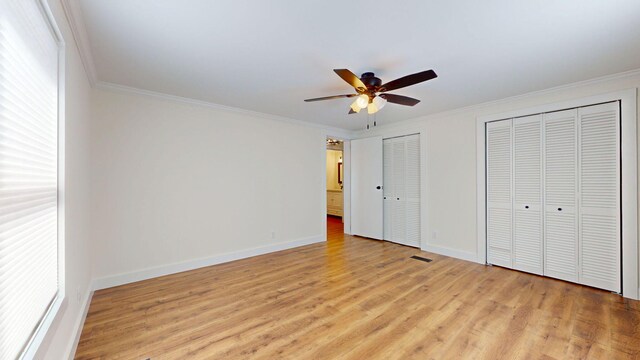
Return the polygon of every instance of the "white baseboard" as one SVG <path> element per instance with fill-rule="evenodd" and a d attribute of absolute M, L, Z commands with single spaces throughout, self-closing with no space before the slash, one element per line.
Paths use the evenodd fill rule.
<path fill-rule="evenodd" d="M 421 250 L 438 254 L 468 261 L 479 263 L 484 265 L 484 261 L 479 261 L 476 253 L 457 250 L 449 248 L 431 245 L 427 244 L 421 248 Z"/>
<path fill-rule="evenodd" d="M 269 253 L 293 248 L 325 241 L 325 237 L 320 235 L 290 241 L 272 244 L 264 246 L 217 255 L 210 257 L 192 260 L 184 262 L 171 264 L 150 268 L 129 273 L 121 274 L 95 279 L 93 280 L 92 289 L 97 290 L 108 288 L 148 279 L 191 270 L 199 268 L 232 261 Z"/>
<path fill-rule="evenodd" d="M 75 335 L 68 351 L 68 356 L 66 357 L 70 360 L 73 360 L 78 346 L 82 331 L 88 312 L 93 295 L 94 292 L 89 288 L 86 298 L 81 315 L 76 322 L 74 326 L 75 330 Z"/>

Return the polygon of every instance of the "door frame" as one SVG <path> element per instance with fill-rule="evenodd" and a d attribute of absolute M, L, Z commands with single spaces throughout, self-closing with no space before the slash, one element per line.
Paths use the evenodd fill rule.
<path fill-rule="evenodd" d="M 486 264 L 487 255 L 486 242 L 486 156 L 485 131 L 487 122 L 579 107 L 614 101 L 621 101 L 621 170 L 622 192 L 621 197 L 622 215 L 621 219 L 622 259 L 622 296 L 633 299 L 640 299 L 638 264 L 639 260 L 638 245 L 638 180 L 637 172 L 638 168 L 637 139 L 637 88 L 625 90 L 532 107 L 503 113 L 476 117 L 477 173 L 477 244 L 478 262 Z"/>
<path fill-rule="evenodd" d="M 322 203 L 322 217 L 323 238 L 327 240 L 327 200 L 326 163 L 327 159 L 326 154 L 327 149 L 326 144 L 327 137 L 343 141 L 343 152 L 342 156 L 343 160 L 343 165 L 342 169 L 343 173 L 343 216 L 342 216 L 344 232 L 346 234 L 351 234 L 351 203 L 350 199 L 351 193 L 351 185 L 350 181 L 351 177 L 350 137 L 343 135 L 334 135 L 330 132 L 323 132 L 323 140 L 322 173 L 323 184 Z"/>

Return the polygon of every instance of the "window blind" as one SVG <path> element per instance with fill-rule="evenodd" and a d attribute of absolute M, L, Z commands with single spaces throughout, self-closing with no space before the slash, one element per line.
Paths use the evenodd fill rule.
<path fill-rule="evenodd" d="M 16 359 L 23 352 L 58 293 L 58 238 L 57 226 L 58 163 L 58 45 L 38 2 L 34 0 L 0 0 L 0 359 Z"/>

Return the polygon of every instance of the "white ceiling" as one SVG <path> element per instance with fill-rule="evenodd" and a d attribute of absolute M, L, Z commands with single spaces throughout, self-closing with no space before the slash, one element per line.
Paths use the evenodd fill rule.
<path fill-rule="evenodd" d="M 347 115 L 350 99 L 305 103 L 305 98 L 352 93 L 350 87 L 332 72 L 333 68 L 347 68 L 358 74 L 371 70 L 385 82 L 415 72 L 433 69 L 440 75 L 437 79 L 392 92 L 423 100 L 413 108 L 390 104 L 377 114 L 378 124 L 384 124 L 624 71 L 640 68 L 640 0 L 585 0 L 541 1 L 487 0 L 429 1 L 325 0 L 305 1 L 283 0 L 262 1 L 256 0 L 80 0 L 82 14 L 98 80 L 158 92 L 348 129 L 362 129 L 367 114 Z"/>

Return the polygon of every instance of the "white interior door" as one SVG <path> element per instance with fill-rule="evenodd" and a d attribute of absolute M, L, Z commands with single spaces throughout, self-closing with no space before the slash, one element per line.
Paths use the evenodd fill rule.
<path fill-rule="evenodd" d="M 384 158 L 384 187 L 383 191 L 384 215 L 384 239 L 390 241 L 409 246 L 420 247 L 420 140 L 419 135 L 415 134 L 393 138 L 383 140 Z"/>
<path fill-rule="evenodd" d="M 487 261 L 491 264 L 508 267 L 512 267 L 512 163 L 512 137 L 511 120 L 503 120 L 486 124 L 487 183 Z"/>
<path fill-rule="evenodd" d="M 352 234 L 375 239 L 383 239 L 383 194 L 382 190 L 383 178 L 383 144 L 382 137 L 373 137 L 351 141 L 351 228 Z"/>
<path fill-rule="evenodd" d="M 394 190 L 392 174 L 393 174 L 393 139 L 383 139 L 383 154 L 384 158 L 383 163 L 383 212 L 384 224 L 383 229 L 384 233 L 383 240 L 392 241 L 392 206 L 395 200 L 394 196 Z"/>
<path fill-rule="evenodd" d="M 420 215 L 420 136 L 416 134 L 405 137 L 406 150 L 405 175 L 405 192 L 406 214 L 406 240 L 405 244 L 411 246 L 420 247 L 421 234 Z"/>
<path fill-rule="evenodd" d="M 620 132 L 619 107 L 618 102 L 580 108 L 578 113 L 579 121 L 579 149 L 580 168 L 579 179 L 580 209 L 579 213 L 580 247 L 580 283 L 617 292 L 621 292 L 620 275 L 620 150 L 619 136 Z"/>
<path fill-rule="evenodd" d="M 406 176 L 405 170 L 406 166 L 406 160 L 405 137 L 391 139 L 393 152 L 392 161 L 392 169 L 393 195 L 391 207 L 391 221 L 392 225 L 391 236 L 391 241 L 396 242 L 404 245 L 406 241 Z"/>
<path fill-rule="evenodd" d="M 513 141 L 514 145 L 513 156 L 514 188 L 513 219 L 513 268 L 519 270 L 543 275 L 542 200 L 542 114 L 513 119 Z"/>
<path fill-rule="evenodd" d="M 544 234 L 545 262 L 544 275 L 574 282 L 578 282 L 578 261 L 577 198 L 577 109 L 549 113 L 544 115 L 544 165 L 545 227 Z"/>

